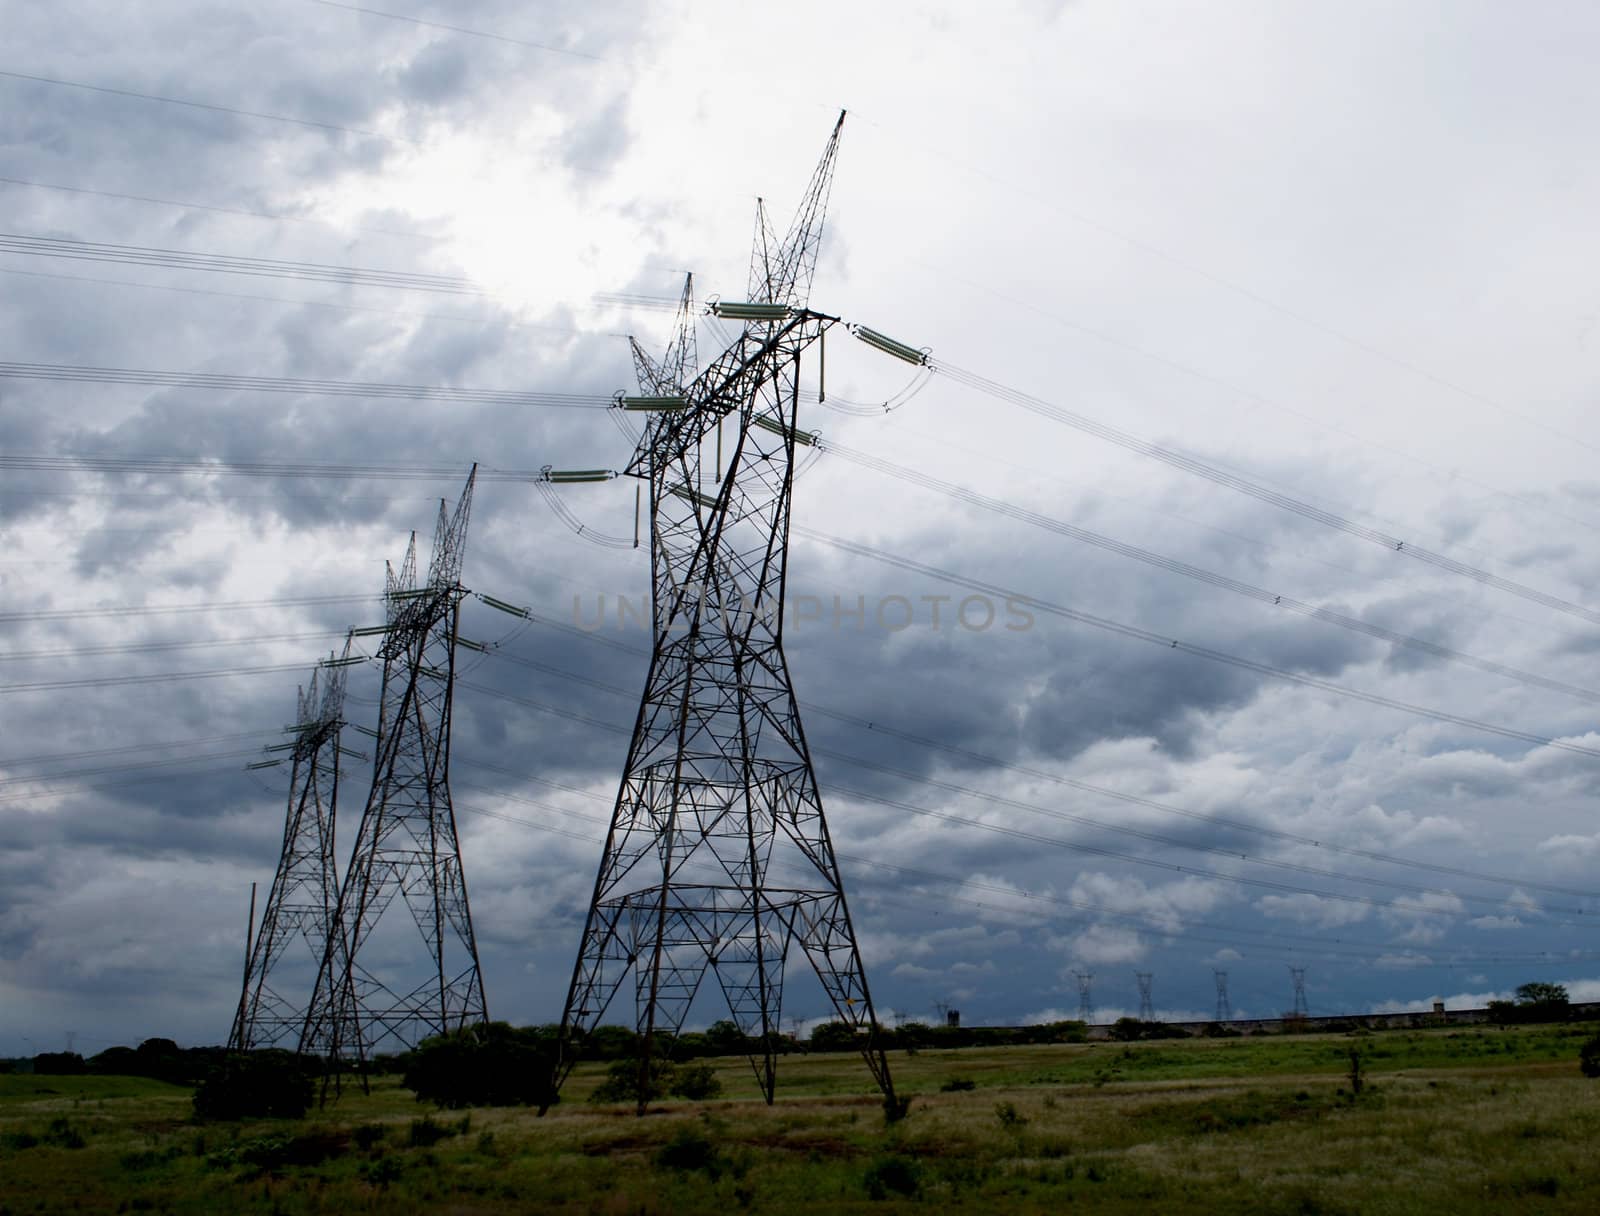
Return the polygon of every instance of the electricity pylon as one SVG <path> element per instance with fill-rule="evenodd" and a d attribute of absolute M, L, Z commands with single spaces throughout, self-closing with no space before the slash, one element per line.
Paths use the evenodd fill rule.
<path fill-rule="evenodd" d="M 1228 993 L 1228 972 L 1224 970 L 1214 970 L 1213 974 L 1216 990 L 1216 1001 L 1215 1022 L 1224 1023 L 1232 1020 L 1232 1013 L 1231 1004 Z"/>
<path fill-rule="evenodd" d="M 750 1059 L 764 1097 L 772 1103 L 786 957 L 795 944 L 813 965 L 838 1018 L 850 1026 L 891 1113 L 896 1110 L 892 1083 L 782 645 L 784 593 L 795 448 L 812 440 L 797 427 L 802 355 L 838 319 L 807 308 L 843 119 L 841 114 L 786 238 L 778 243 L 759 204 L 747 302 L 713 304 L 716 316 L 744 323 L 739 337 L 707 369 L 695 376 L 691 285 L 686 286 L 677 335 L 660 363 L 634 348 L 642 396 L 620 402 L 645 414 L 645 432 L 627 472 L 648 483 L 655 645 L 562 1019 L 554 1086 L 570 1073 L 582 1037 L 596 1026 L 630 971 L 640 1040 L 639 1109 L 648 1101 L 652 1059 L 680 1029 L 707 972 L 714 976 L 733 1020 L 755 1046 Z"/>
<path fill-rule="evenodd" d="M 1308 1016 L 1308 1005 L 1305 986 L 1306 967 L 1289 966 L 1293 985 L 1293 1008 L 1291 1016 L 1297 1018 L 1304 1018 Z"/>
<path fill-rule="evenodd" d="M 1140 1004 L 1138 1017 L 1140 1021 L 1149 1022 L 1154 1020 L 1152 993 L 1153 974 L 1149 972 L 1135 972 L 1138 987 Z"/>
<path fill-rule="evenodd" d="M 1092 983 L 1095 976 L 1090 972 L 1081 972 L 1074 970 L 1072 974 L 1076 981 L 1079 997 L 1079 1020 L 1088 1025 L 1093 1025 L 1095 1013 L 1092 996 Z"/>
<path fill-rule="evenodd" d="M 322 963 L 339 895 L 334 851 L 345 670 L 352 663 L 348 638 L 342 659 L 333 657 L 313 671 L 309 683 L 298 690 L 294 740 L 269 750 L 288 750 L 291 767 L 289 793 L 280 859 L 250 951 L 240 998 L 228 1043 L 235 1051 L 276 1045 L 302 1032 L 306 1009 L 274 988 L 268 979 L 298 938 L 309 951 L 308 965 Z M 278 763 L 265 760 L 258 768 Z"/>
<path fill-rule="evenodd" d="M 380 629 L 383 678 L 373 780 L 339 898 L 335 934 L 331 933 L 302 1037 L 302 1049 L 324 1051 L 335 1073 L 344 1061 L 362 1067 L 378 1047 L 410 1048 L 423 1038 L 487 1020 L 482 980 L 448 781 L 455 660 L 460 604 L 466 593 L 460 578 L 476 465 L 452 514 L 441 501 L 426 581 L 418 583 L 414 532 L 399 572 L 388 566 L 386 580 L 387 623 Z M 384 925 L 385 935 L 374 942 L 375 931 L 398 895 L 422 939 L 426 963 L 419 967 L 415 947 L 404 948 L 405 923 Z"/>

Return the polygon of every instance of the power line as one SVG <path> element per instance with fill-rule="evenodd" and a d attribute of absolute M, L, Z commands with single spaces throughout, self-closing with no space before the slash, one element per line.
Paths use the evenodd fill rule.
<path fill-rule="evenodd" d="M 582 330 L 576 327 L 514 321 L 498 316 L 489 317 L 382 308 L 344 303 L 292 298 L 117 279 L 98 276 L 83 276 L 0 267 L 0 273 L 81 283 L 88 283 L 229 299 L 245 300 L 350 313 L 364 313 L 420 320 L 437 321 L 514 330 L 524 330 L 583 335 L 587 332 L 596 332 L 608 337 L 627 337 L 619 332 Z"/>
<path fill-rule="evenodd" d="M 381 602 L 380 595 L 346 595 L 333 595 L 269 598 L 251 600 L 219 601 L 174 605 L 129 605 L 29 610 L 0 613 L 0 624 L 24 621 L 39 621 L 200 613 L 292 607 L 310 607 Z"/>
<path fill-rule="evenodd" d="M 274 113 L 256 111 L 189 99 L 158 95 L 127 89 L 4 70 L 0 70 L 0 77 L 121 97 L 233 115 L 380 140 L 391 143 L 421 146 L 420 141 L 342 125 Z"/>
<path fill-rule="evenodd" d="M 236 667 L 200 671 L 157 673 L 134 675 L 16 683 L 0 686 L 0 694 L 5 694 L 92 687 L 107 687 L 221 678 L 277 673 L 304 669 L 304 662 Z"/>
<path fill-rule="evenodd" d="M 0 652 L 0 662 L 137 654 L 256 645 L 269 642 L 284 642 L 345 637 L 346 630 L 326 630 L 306 633 L 254 635 L 231 638 L 83 646 L 49 650 Z"/>
<path fill-rule="evenodd" d="M 795 524 L 794 531 L 823 544 L 901 569 L 1009 600 L 1038 611 L 1194 656 L 1386 708 L 1511 739 L 1600 759 L 1600 750 L 1557 738 L 1504 727 L 1444 711 L 1416 705 L 1170 637 L 1054 603 L 800 526 Z"/>
<path fill-rule="evenodd" d="M 1546 690 L 1559 692 L 1592 703 L 1600 702 L 1600 692 L 1520 670 L 1287 596 L 1124 542 L 1001 499 L 991 497 L 887 460 L 825 441 L 824 452 L 972 506 L 1023 522 L 1050 532 L 1273 606 L 1392 644 L 1402 646 Z"/>
<path fill-rule="evenodd" d="M 335 0 L 310 0 L 313 3 L 324 6 L 450 32 L 524 47 L 548 53 L 577 58 L 596 63 L 627 67 L 633 66 L 619 61 L 583 52 L 505 35 L 339 2 Z"/>
<path fill-rule="evenodd" d="M 423 242 L 437 242 L 440 238 L 417 232 L 345 225 L 305 216 L 220 206 L 188 201 L 117 192 L 100 189 L 0 176 L 0 183 L 12 185 L 199 211 L 280 222 L 305 224 L 328 228 L 337 231 L 379 235 Z"/>
<path fill-rule="evenodd" d="M 1310 847 L 1328 852 L 1446 875 L 1584 898 L 1596 898 L 1592 891 L 1455 867 L 1377 851 L 1341 845 L 1300 834 L 1215 814 L 1205 813 L 1005 760 L 961 746 L 915 734 L 815 702 L 801 702 L 807 712 L 828 717 L 975 763 L 1099 796 L 1212 825 Z M 621 696 L 633 696 L 629 690 L 548 664 L 496 650 L 498 659 Z M 528 612 L 526 619 L 563 633 L 585 639 L 641 658 L 649 652 L 614 639 Z"/>
<path fill-rule="evenodd" d="M 478 389 L 371 382 L 146 370 L 0 361 L 0 378 L 55 382 L 115 384 L 161 387 L 176 387 L 383 399 L 399 399 L 499 405 L 533 405 L 562 408 L 605 408 L 611 399 L 600 395 L 551 393 L 527 391 Z M 31 462 L 64 459 L 86 461 L 98 458 L 24 457 Z M 142 458 L 145 465 L 159 465 L 161 458 Z M 133 471 L 157 471 L 161 469 L 138 468 Z M 251 467 L 243 461 L 239 467 Z"/>
<path fill-rule="evenodd" d="M 1278 491 L 1173 448 L 1159 445 L 962 369 L 941 363 L 934 365 L 958 383 L 1080 431 L 1338 531 L 1368 541 L 1421 562 L 1595 624 L 1600 624 L 1599 612 L 1408 542 L 1403 538 L 1366 525 Z"/>
<path fill-rule="evenodd" d="M 88 241 L 76 238 L 35 236 L 27 234 L 0 232 L 0 252 L 74 260 L 152 266 L 165 269 L 193 270 L 249 276 L 306 280 L 344 285 L 382 287 L 460 295 L 482 296 L 486 294 L 476 283 L 460 277 L 199 252 L 194 251 Z"/>

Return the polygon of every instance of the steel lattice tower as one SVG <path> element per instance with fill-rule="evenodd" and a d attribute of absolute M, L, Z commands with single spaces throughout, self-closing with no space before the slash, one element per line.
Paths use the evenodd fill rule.
<path fill-rule="evenodd" d="M 630 971 L 640 1040 L 640 1111 L 645 1104 L 652 1057 L 679 1030 L 708 971 L 739 1028 L 756 1046 L 750 1058 L 765 1099 L 773 1101 L 785 962 L 796 943 L 818 975 L 838 1017 L 853 1028 L 889 1111 L 895 1110 L 892 1084 L 782 645 L 784 591 L 796 444 L 810 440 L 797 430 L 802 353 L 838 320 L 807 308 L 842 124 L 841 114 L 786 238 L 779 244 L 759 203 L 748 302 L 713 306 L 717 316 L 745 323 L 739 337 L 695 377 L 691 289 L 687 285 L 676 338 L 659 364 L 634 347 L 647 426 L 627 473 L 648 482 L 655 645 L 563 1017 L 555 1086 L 571 1071 L 581 1036 L 594 1029 Z"/>
<path fill-rule="evenodd" d="M 1221 1024 L 1232 1020 L 1231 1004 L 1228 993 L 1228 972 L 1224 970 L 1213 970 L 1216 993 L 1216 1004 L 1215 1021 Z"/>
<path fill-rule="evenodd" d="M 459 582 L 476 465 L 452 514 L 442 500 L 426 580 L 418 583 L 415 533 L 399 572 L 389 566 L 386 577 L 386 623 L 380 650 L 383 678 L 373 780 L 339 899 L 336 922 L 342 931 L 330 937 L 302 1038 L 303 1050 L 323 1049 L 336 1069 L 343 1061 L 363 1065 L 379 1046 L 410 1048 L 423 1038 L 486 1020 L 484 992 L 448 781 L 456 643 L 460 604 L 466 593 Z M 367 962 L 363 953 L 397 896 L 408 911 L 425 948 L 425 971 Z"/>
<path fill-rule="evenodd" d="M 339 895 L 334 852 L 345 672 L 350 661 L 348 639 L 342 659 L 333 658 L 313 671 L 309 683 L 298 690 L 294 741 L 272 749 L 290 751 L 291 774 L 282 850 L 259 926 L 250 948 L 241 995 L 229 1039 L 229 1047 L 236 1050 L 275 1046 L 290 1038 L 298 1044 L 307 1009 L 273 988 L 268 978 L 297 938 L 304 942 L 313 966 L 324 958 Z"/>
<path fill-rule="evenodd" d="M 1152 993 L 1153 974 L 1149 972 L 1135 972 L 1138 987 L 1140 1003 L 1138 1016 L 1140 1021 L 1149 1022 L 1154 1020 Z"/>
<path fill-rule="evenodd" d="M 1072 973 L 1076 981 L 1079 995 L 1079 1020 L 1088 1025 L 1093 1025 L 1095 1012 L 1092 997 L 1092 984 L 1094 977 L 1093 973 L 1074 971 Z"/>
<path fill-rule="evenodd" d="M 1290 965 L 1290 969 L 1293 986 L 1293 1008 L 1291 1016 L 1298 1018 L 1304 1018 L 1308 1016 L 1308 1005 L 1305 987 L 1306 967 L 1297 967 Z"/>

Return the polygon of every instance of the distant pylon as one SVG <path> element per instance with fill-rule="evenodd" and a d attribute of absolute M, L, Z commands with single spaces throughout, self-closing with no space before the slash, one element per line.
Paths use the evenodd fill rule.
<path fill-rule="evenodd" d="M 1088 1025 L 1094 1024 L 1095 1012 L 1092 996 L 1092 984 L 1094 977 L 1093 972 L 1081 972 L 1074 970 L 1072 973 L 1077 983 L 1079 998 L 1079 1020 Z"/>
<path fill-rule="evenodd" d="M 1152 993 L 1153 974 L 1149 972 L 1135 972 L 1140 1002 L 1138 1020 L 1149 1022 L 1154 1020 Z"/>
<path fill-rule="evenodd" d="M 1232 1011 L 1228 993 L 1228 972 L 1224 970 L 1214 970 L 1213 974 L 1216 988 L 1216 1003 L 1215 1022 L 1224 1023 L 1232 1020 Z"/>
<path fill-rule="evenodd" d="M 1297 967 L 1290 965 L 1290 969 L 1293 985 L 1293 1006 L 1292 1017 L 1303 1018 L 1308 1016 L 1308 1006 L 1305 987 L 1306 967 Z"/>
<path fill-rule="evenodd" d="M 334 852 L 345 670 L 352 662 L 347 638 L 342 659 L 333 657 L 313 671 L 308 684 L 299 688 L 293 740 L 269 749 L 288 751 L 291 765 L 287 811 L 280 857 L 250 953 L 228 1046 L 237 1051 L 299 1042 L 307 1007 L 283 994 L 268 981 L 297 937 L 305 946 L 306 973 L 295 982 L 303 984 L 324 957 L 339 894 Z M 258 767 L 268 767 L 275 762 L 264 761 Z"/>
<path fill-rule="evenodd" d="M 448 781 L 453 689 L 460 604 L 466 593 L 459 582 L 476 465 L 452 514 L 442 500 L 426 580 L 418 584 L 415 533 L 398 574 L 391 566 L 386 579 L 387 623 L 380 629 L 383 678 L 373 780 L 339 898 L 336 933 L 331 933 L 302 1038 L 303 1049 L 325 1052 L 334 1068 L 350 1062 L 362 1067 L 377 1048 L 407 1049 L 426 1037 L 487 1020 L 482 980 Z M 375 943 L 382 916 L 399 895 L 426 952 L 421 960 L 403 924 L 389 923 Z"/>
<path fill-rule="evenodd" d="M 890 1111 L 897 1109 L 887 1062 L 782 645 L 787 551 L 796 450 L 815 443 L 798 425 L 802 354 L 838 320 L 807 308 L 842 125 L 841 114 L 787 236 L 779 243 L 759 206 L 748 298 L 712 306 L 718 318 L 743 325 L 732 345 L 696 376 L 692 284 L 686 284 L 676 337 L 659 363 L 633 346 L 641 396 L 618 402 L 645 418 L 645 429 L 627 473 L 648 483 L 655 635 L 646 683 L 563 1014 L 554 1083 L 558 1087 L 631 971 L 639 1043 L 639 1110 L 645 1109 L 652 1060 L 678 1032 L 708 974 L 752 1048 L 751 1060 L 763 1097 L 772 1103 L 786 957 L 796 944 L 817 973 L 836 1018 L 849 1026 Z"/>

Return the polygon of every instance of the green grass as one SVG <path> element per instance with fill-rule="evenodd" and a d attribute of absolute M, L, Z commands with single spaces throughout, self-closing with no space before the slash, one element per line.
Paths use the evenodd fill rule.
<path fill-rule="evenodd" d="M 779 1102 L 759 1103 L 748 1065 L 731 1059 L 714 1062 L 729 1097 L 715 1102 L 663 1102 L 645 1118 L 583 1100 L 605 1075 L 603 1065 L 582 1065 L 547 1119 L 521 1109 L 432 1112 L 390 1079 L 298 1122 L 192 1123 L 188 1090 L 141 1079 L 0 1076 L 0 1216 L 50 1211 L 495 1213 L 850 1212 L 900 1211 L 1053 1212 L 1085 1205 L 1098 1212 L 1383 1213 L 1600 1210 L 1600 1084 L 1578 1074 L 1577 1048 L 1594 1027 L 1523 1028 L 921 1051 L 891 1057 L 898 1087 L 916 1096 L 908 1120 L 888 1128 L 859 1058 L 843 1054 L 791 1056 L 781 1061 Z M 1348 1092 L 1349 1049 L 1360 1047 L 1368 1084 L 1359 1097 Z M 950 1081 L 972 1081 L 973 1088 L 940 1092 Z"/>

